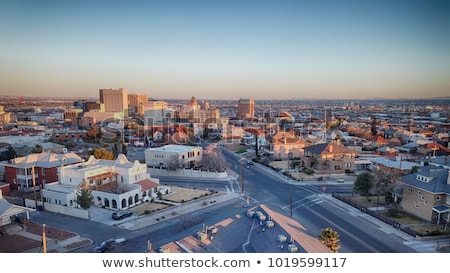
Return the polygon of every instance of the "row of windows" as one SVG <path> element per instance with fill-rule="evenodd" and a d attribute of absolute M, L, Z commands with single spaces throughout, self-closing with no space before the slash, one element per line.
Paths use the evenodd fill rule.
<path fill-rule="evenodd" d="M 188 155 L 188 158 L 194 157 L 195 155 L 195 151 L 190 151 L 192 152 L 188 152 L 187 157 Z M 164 155 L 162 154 L 154 154 L 154 158 L 158 158 L 160 159 L 164 158 Z M 200 156 L 200 151 L 197 151 L 197 156 Z M 185 159 L 185 155 L 182 155 L 182 159 Z"/>
<path fill-rule="evenodd" d="M 425 182 L 429 182 L 431 179 L 428 177 L 423 176 L 421 175 L 417 175 L 417 180 Z"/>
<path fill-rule="evenodd" d="M 419 190 L 417 190 L 417 193 L 421 200 L 424 200 L 424 196 L 423 196 L 421 191 Z M 440 195 L 436 195 L 435 199 L 436 201 L 440 201 L 441 200 L 441 196 Z M 413 188 L 412 187 L 408 187 L 408 192 L 411 193 L 413 192 Z"/>

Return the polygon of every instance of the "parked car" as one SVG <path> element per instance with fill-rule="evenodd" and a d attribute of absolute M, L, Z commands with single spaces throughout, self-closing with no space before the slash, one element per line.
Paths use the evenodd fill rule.
<path fill-rule="evenodd" d="M 130 211 L 126 210 L 119 210 L 121 211 L 116 211 L 112 213 L 112 218 L 116 220 L 120 220 L 125 218 L 128 217 L 132 216 L 134 214 Z"/>
<path fill-rule="evenodd" d="M 251 160 L 247 161 L 248 166 L 249 165 L 253 165 L 254 164 L 253 161 L 249 161 Z"/>

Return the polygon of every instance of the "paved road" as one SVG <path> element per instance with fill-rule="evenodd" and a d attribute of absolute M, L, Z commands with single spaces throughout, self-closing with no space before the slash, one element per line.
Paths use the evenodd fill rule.
<path fill-rule="evenodd" d="M 288 180 L 277 173 L 257 164 L 244 169 L 244 195 L 242 199 L 233 199 L 199 211 L 192 207 L 188 216 L 179 214 L 149 226 L 139 220 L 130 219 L 124 220 L 124 224 L 116 226 L 111 225 L 110 213 L 93 217 L 100 222 L 78 219 L 61 215 L 55 215 L 44 212 L 38 212 L 32 215 L 32 219 L 44 221 L 49 225 L 66 229 L 77 232 L 80 236 L 93 239 L 95 245 L 106 239 L 117 237 L 126 237 L 131 242 L 123 252 L 141 252 L 147 247 L 147 240 L 151 240 L 156 247 L 192 234 L 204 224 L 210 225 L 229 217 L 245 211 L 242 205 L 248 200 L 251 204 L 263 203 L 270 206 L 273 210 L 285 215 L 290 215 L 304 226 L 311 236 L 318 236 L 322 227 L 331 227 L 339 232 L 342 246 L 340 253 L 378 253 L 435 252 L 435 242 L 418 242 L 409 236 L 359 211 L 354 208 L 331 197 L 330 192 L 334 189 L 346 189 L 351 185 L 345 184 L 338 184 L 334 181 L 324 181 L 319 184 L 315 181 L 309 183 L 304 181 L 300 183 Z M 234 181 L 225 180 L 221 181 L 166 179 L 167 183 L 182 183 L 207 188 L 221 190 L 230 194 L 240 193 L 242 189 L 239 180 L 239 168 L 235 169 L 229 174 Z M 225 151 L 224 154 L 233 166 L 239 166 L 238 157 L 232 153 Z M 89 252 L 92 247 L 86 247 L 75 252 Z M 323 185 L 328 186 L 324 191 Z"/>

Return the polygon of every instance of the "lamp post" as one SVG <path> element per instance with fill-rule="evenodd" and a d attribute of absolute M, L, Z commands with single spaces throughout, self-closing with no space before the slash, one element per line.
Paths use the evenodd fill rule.
<path fill-rule="evenodd" d="M 290 216 L 292 219 L 293 209 L 293 202 L 292 191 L 292 187 L 290 190 Z"/>
<path fill-rule="evenodd" d="M 45 230 L 46 224 L 43 224 L 42 238 L 43 248 L 43 252 L 46 253 L 47 253 L 47 247 L 46 236 L 46 232 Z"/>

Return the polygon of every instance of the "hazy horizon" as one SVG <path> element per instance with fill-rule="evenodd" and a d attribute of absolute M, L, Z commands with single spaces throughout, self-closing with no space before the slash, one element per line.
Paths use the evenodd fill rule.
<path fill-rule="evenodd" d="M 333 1 L 329 0 L 307 1 L 296 0 L 266 1 L 203 1 L 199 0 L 187 1 L 65 1 L 49 0 L 39 1 L 0 1 L 0 29 L 4 38 L 0 46 L 0 95 L 66 97 L 98 97 L 98 90 L 104 88 L 124 88 L 130 93 L 142 93 L 152 98 L 187 99 L 193 96 L 200 99 L 232 100 L 250 96 L 256 100 L 323 99 L 428 98 L 449 96 L 450 89 L 450 1 L 429 0 L 389 1 Z"/>

